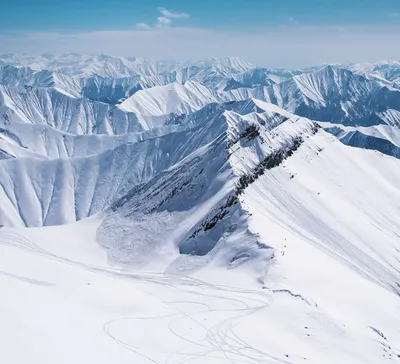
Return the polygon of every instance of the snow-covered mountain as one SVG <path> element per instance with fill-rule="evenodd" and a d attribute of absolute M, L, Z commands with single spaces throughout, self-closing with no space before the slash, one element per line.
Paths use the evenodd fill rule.
<path fill-rule="evenodd" d="M 137 114 L 157 116 L 167 115 L 172 113 L 183 114 L 188 114 L 199 109 L 209 103 L 217 102 L 218 100 L 214 93 L 204 86 L 194 82 L 189 81 L 183 85 L 176 83 L 172 83 L 166 86 L 154 87 L 150 89 L 138 92 L 123 102 L 120 106 L 122 110 L 133 112 Z"/>
<path fill-rule="evenodd" d="M 85 77 L 94 75 L 98 75 L 102 77 L 111 77 L 115 78 L 136 76 L 137 75 L 148 75 L 161 74 L 173 70 L 180 66 L 180 63 L 160 61 L 162 62 L 155 62 L 145 59 L 133 57 L 117 57 L 105 55 L 84 55 L 73 53 L 58 56 L 47 54 L 39 56 L 19 55 L 10 54 L 0 56 L 0 62 L 6 64 L 11 64 L 20 67 L 29 67 L 34 70 L 48 70 L 71 76 L 76 76 Z"/>
<path fill-rule="evenodd" d="M 400 80 L 400 61 L 383 61 L 375 63 L 368 63 L 352 64 L 347 67 L 352 71 L 370 78 L 376 78 L 380 80 L 385 81 L 389 84 L 397 85 L 399 88 Z"/>
<path fill-rule="evenodd" d="M 71 54 L 60 56 L 3 55 L 0 59 L 0 288 L 8 292 L 6 300 L 0 300 L 1 363 L 114 363 L 242 363 L 373 363 L 400 362 L 400 263 L 400 91 L 397 77 L 398 61 L 370 65 L 325 65 L 302 70 L 273 70 L 254 66 L 235 57 L 191 62 L 155 62 L 138 58 Z"/>
<path fill-rule="evenodd" d="M 314 72 L 301 74 L 281 83 L 267 87 L 245 88 L 239 88 L 228 92 L 225 97 L 229 99 L 245 99 L 249 97 L 255 97 L 275 104 L 294 113 L 318 120 L 357 125 L 373 125 L 381 123 L 393 124 L 396 118 L 388 115 L 393 110 L 398 111 L 400 107 L 400 89 L 382 83 L 375 79 L 371 79 L 355 74 L 348 70 L 330 66 L 328 66 Z"/>

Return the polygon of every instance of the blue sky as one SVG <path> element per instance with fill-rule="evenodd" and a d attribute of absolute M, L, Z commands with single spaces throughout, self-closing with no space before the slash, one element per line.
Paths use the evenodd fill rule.
<path fill-rule="evenodd" d="M 0 28 L 0 53 L 33 53 L 50 52 L 57 53 L 72 52 L 135 55 L 161 59 L 186 59 L 235 55 L 258 64 L 274 67 L 293 67 L 325 62 L 343 63 L 357 61 L 375 61 L 381 59 L 400 58 L 400 0 L 202 0 L 176 0 L 166 1 L 142 0 L 85 0 L 21 0 L 3 2 L 0 6 L 1 17 Z"/>
<path fill-rule="evenodd" d="M 160 7 L 189 14 L 191 18 L 174 21 L 180 25 L 192 27 L 211 27 L 215 29 L 252 29 L 279 26 L 292 22 L 304 25 L 377 25 L 400 24 L 400 0 L 237 0 L 203 0 L 199 1 L 179 0 L 164 1 L 144 0 L 137 1 L 133 0 L 71 0 L 67 1 L 57 0 L 20 0 L 18 1 L 4 1 L 1 6 L 2 20 L 0 24 L 0 28 L 4 30 L 71 31 L 117 29 L 130 29 L 137 23 L 141 22 L 153 25 L 160 13 L 156 10 Z"/>

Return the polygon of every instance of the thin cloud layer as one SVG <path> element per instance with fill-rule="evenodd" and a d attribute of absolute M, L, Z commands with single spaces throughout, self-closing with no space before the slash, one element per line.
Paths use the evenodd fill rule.
<path fill-rule="evenodd" d="M 157 27 L 161 28 L 170 26 L 172 22 L 172 20 L 166 17 L 165 17 L 162 16 L 157 18 L 158 24 L 157 22 Z"/>
<path fill-rule="evenodd" d="M 188 18 L 190 17 L 189 14 L 182 12 L 178 12 L 160 7 L 161 8 L 158 8 L 159 11 L 164 17 L 172 19 L 175 18 L 177 19 L 182 18 Z"/>
<path fill-rule="evenodd" d="M 155 28 L 166 28 L 170 27 L 174 19 L 186 19 L 190 17 L 190 15 L 186 13 L 182 12 L 177 12 L 173 10 L 169 10 L 165 8 L 161 7 L 157 9 L 161 15 L 157 17 L 157 22 L 155 26 Z M 141 30 L 148 30 L 152 28 L 151 26 L 146 23 L 141 22 L 136 24 L 136 27 Z"/>
<path fill-rule="evenodd" d="M 138 29 L 147 30 L 151 29 L 151 27 L 145 23 L 137 23 L 136 26 Z"/>
<path fill-rule="evenodd" d="M 27 53 L 38 54 L 48 52 L 59 54 L 68 52 L 89 53 L 103 53 L 130 56 L 140 56 L 158 59 L 196 60 L 211 57 L 237 56 L 260 66 L 292 68 L 313 65 L 327 62 L 334 63 L 345 63 L 371 61 L 378 61 L 384 59 L 400 59 L 400 27 L 375 28 L 353 27 L 330 28 L 294 26 L 260 30 L 256 32 L 227 32 L 205 29 L 172 27 L 168 28 L 153 28 L 146 31 L 140 30 L 118 31 L 102 31 L 79 33 L 4 33 L 0 35 L 1 53 Z"/>

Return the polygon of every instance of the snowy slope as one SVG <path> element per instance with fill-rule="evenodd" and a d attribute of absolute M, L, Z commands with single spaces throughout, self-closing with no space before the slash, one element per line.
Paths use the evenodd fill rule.
<path fill-rule="evenodd" d="M 80 96 L 81 92 L 80 80 L 78 78 L 56 73 L 52 71 L 46 70 L 34 71 L 28 67 L 19 68 L 9 65 L 0 65 L 0 85 L 23 87 L 26 89 L 30 89 L 34 87 L 53 87 L 59 89 L 68 94 L 75 96 Z"/>
<path fill-rule="evenodd" d="M 320 123 L 326 130 L 334 135 L 342 142 L 347 145 L 365 149 L 371 149 L 398 158 L 400 158 L 400 130 L 398 127 L 394 127 L 387 125 L 381 125 L 366 127 L 353 127 L 334 124 L 323 122 L 325 123 Z"/>
<path fill-rule="evenodd" d="M 55 129 L 77 135 L 96 134 L 122 134 L 147 130 L 155 125 L 163 124 L 167 117 L 148 117 L 128 112 L 119 107 L 101 102 L 90 100 L 84 97 L 77 98 L 51 87 L 47 88 L 42 87 L 29 89 L 12 86 L 0 86 L 0 125 L 7 127 L 14 123 L 18 124 L 22 123 L 37 124 L 44 126 L 49 126 Z"/>
<path fill-rule="evenodd" d="M 348 65 L 347 67 L 352 71 L 370 78 L 376 78 L 398 87 L 400 86 L 400 62 L 395 60 L 393 61 L 382 61 L 374 63 L 361 63 Z"/>
<path fill-rule="evenodd" d="M 18 225 L 35 226 L 60 224 L 82 219 L 106 208 L 130 188 L 146 182 L 161 172 L 177 163 L 211 141 L 219 138 L 227 132 L 232 138 L 236 138 L 238 124 L 248 126 L 252 122 L 263 123 L 265 128 L 275 126 L 291 116 L 273 106 L 254 100 L 227 105 L 230 110 L 225 107 L 214 107 L 211 114 L 209 109 L 199 111 L 182 131 L 177 130 L 157 137 L 153 134 L 127 134 L 123 137 L 99 137 L 95 136 L 75 137 L 55 132 L 53 136 L 49 131 L 44 137 L 41 133 L 38 140 L 46 139 L 46 143 L 39 144 L 44 149 L 34 148 L 35 153 L 41 152 L 45 155 L 40 159 L 25 158 L 3 161 L 0 173 L 1 198 L 3 202 L 0 207 L 0 225 Z M 23 140 L 13 138 L 23 146 L 25 150 L 36 147 L 23 144 Z M 52 159 L 65 155 L 67 157 L 75 155 L 80 158 Z M 57 150 L 57 155 L 48 154 Z M 209 118 L 204 121 L 205 112 Z M 115 144 L 120 146 L 112 149 Z M 130 137 L 133 143 L 128 143 Z M 4 135 L 10 137 L 9 133 Z"/>
<path fill-rule="evenodd" d="M 45 69 L 58 72 L 67 75 L 85 77 L 96 75 L 103 77 L 119 78 L 140 75 L 144 75 L 148 76 L 164 74 L 190 66 L 199 67 L 205 69 L 210 68 L 222 73 L 240 73 L 252 68 L 251 64 L 236 57 L 211 58 L 203 61 L 195 62 L 154 61 L 147 59 L 135 57 L 122 57 L 106 55 L 86 55 L 71 53 L 58 56 L 49 54 L 45 54 L 40 56 L 35 56 L 11 54 L 0 55 L 0 63 L 12 65 L 19 67 L 28 67 L 34 70 L 43 70 Z"/>
<path fill-rule="evenodd" d="M 129 77 L 141 74 L 148 75 L 159 74 L 173 70 L 180 65 L 173 62 L 154 62 L 150 60 L 134 57 L 119 57 L 104 55 L 84 55 L 73 53 L 57 56 L 48 54 L 40 56 L 17 55 L 13 54 L 0 56 L 0 62 L 17 66 L 18 67 L 29 67 L 35 70 L 41 70 L 45 69 L 58 72 L 67 75 L 85 77 L 96 75 L 103 77 Z"/>
<path fill-rule="evenodd" d="M 129 173 L 131 170 L 129 162 L 126 158 L 129 153 L 129 144 L 93 157 L 71 159 L 60 159 L 48 160 L 28 158 L 22 158 L 2 161 L 0 176 L 0 225 L 16 226 L 35 226 L 64 224 L 82 219 L 105 208 L 130 185 Z"/>
<path fill-rule="evenodd" d="M 301 70 L 272 70 L 255 67 L 235 57 L 192 62 L 157 62 L 131 57 L 71 54 L 60 56 L 46 55 L 38 56 L 5 55 L 0 57 L 0 289 L 8 293 L 0 303 L 0 363 L 88 363 L 258 363 L 367 364 L 400 363 L 400 221 L 400 92 L 396 84 L 397 63 L 319 66 Z"/>
<path fill-rule="evenodd" d="M 253 97 L 275 104 L 293 113 L 316 120 L 364 126 L 379 124 L 383 123 L 392 124 L 396 122 L 396 117 L 391 114 L 400 110 L 400 90 L 384 84 L 375 79 L 371 80 L 347 70 L 331 66 L 328 66 L 314 72 L 306 73 L 296 76 L 286 81 L 268 87 L 248 88 L 239 88 L 223 93 L 222 98 L 238 100 Z"/>
<path fill-rule="evenodd" d="M 159 116 L 173 113 L 180 114 L 186 114 L 197 110 L 209 103 L 218 101 L 218 98 L 207 88 L 197 83 L 191 81 L 182 85 L 178 83 L 173 83 L 169 85 L 165 86 L 156 87 L 138 92 L 123 102 L 119 107 L 126 112 L 133 112 L 144 115 Z"/>
<path fill-rule="evenodd" d="M 86 359 L 106 364 L 117 357 L 120 363 L 136 362 L 140 363 L 190 360 L 195 363 L 237 361 L 252 363 L 286 362 L 333 363 L 374 363 L 399 362 L 399 349 L 398 288 L 398 222 L 395 218 L 400 201 L 398 160 L 378 153 L 345 146 L 320 129 L 281 164 L 266 171 L 245 189 L 232 211 L 205 234 L 203 243 L 215 228 L 221 237 L 219 244 L 204 256 L 186 255 L 176 243 L 189 226 L 202 218 L 210 206 L 215 206 L 232 190 L 227 175 L 226 157 L 213 158 L 228 151 L 218 140 L 164 176 L 168 182 L 175 174 L 192 176 L 202 165 L 210 178 L 217 171 L 221 178 L 187 185 L 162 207 L 150 212 L 146 209 L 161 201 L 156 197 L 144 205 L 133 196 L 108 214 L 76 224 L 42 229 L 0 231 L 1 266 L 0 285 L 14 288 L 2 303 L 2 341 L 7 344 L 1 355 L 3 359 L 12 364 L 28 359 L 33 363 L 49 363 L 62 357 L 61 363 Z M 261 146 L 258 135 L 238 150 L 246 157 L 256 145 Z M 114 236 L 131 238 L 113 241 L 121 249 L 118 256 L 115 244 L 102 251 L 94 240 L 103 244 Z M 114 262 L 124 257 L 125 269 L 109 265 L 110 253 Z M 145 187 L 140 194 L 155 193 L 156 182 Z M 138 270 L 141 260 L 150 265 L 152 272 Z M 295 123 L 287 122 L 281 125 L 282 132 L 289 132 Z M 253 280 L 263 268 L 268 270 L 262 281 Z M 204 183 L 205 187 L 199 196 L 189 192 Z M 59 332 L 64 340 L 54 340 L 54 332 Z M 169 238 L 157 241 L 161 233 Z M 379 175 L 373 170 L 379 165 Z"/>
<path fill-rule="evenodd" d="M 234 266 L 251 260 L 253 264 L 259 254 L 270 256 L 267 246 L 259 245 L 254 237 L 246 237 L 245 219 L 241 217 L 243 213 L 238 205 L 238 196 L 252 178 L 286 157 L 301 144 L 302 140 L 316 132 L 316 124 L 307 119 L 300 119 L 282 111 L 274 106 L 259 102 L 261 107 L 265 107 L 262 114 L 270 116 L 265 123 L 262 118 L 252 118 L 252 114 L 242 117 L 234 111 L 225 111 L 223 125 L 219 119 L 213 119 L 201 129 L 195 131 L 193 135 L 209 142 L 174 165 L 145 184 L 134 188 L 111 208 L 113 212 L 104 222 L 98 231 L 100 244 L 106 246 L 112 256 L 116 256 L 119 261 L 128 261 L 136 266 L 140 265 L 155 264 L 157 260 L 154 252 L 159 251 L 162 259 L 166 259 L 164 250 L 179 248 L 180 252 L 188 255 L 168 264 L 168 271 L 187 269 L 194 265 L 199 267 L 211 259 L 205 255 L 217 253 L 221 244 L 233 244 L 229 253 L 222 247 L 224 257 Z M 167 244 L 163 235 L 158 235 L 159 230 L 171 232 Z M 136 243 L 132 236 L 137 236 L 144 230 L 147 237 L 138 238 L 141 242 Z M 110 226 L 121 226 L 125 228 L 115 230 Z M 237 230 L 232 230 L 232 225 L 239 225 Z M 199 130 L 208 130 L 205 135 Z M 241 243 L 237 244 L 237 239 L 242 239 Z M 193 145 L 195 141 L 191 140 L 189 145 Z M 150 252 L 151 256 L 147 257 L 146 252 Z"/>
<path fill-rule="evenodd" d="M 78 158 L 56 159 L 41 159 L 23 158 L 2 161 L 2 167 L 0 173 L 0 196 L 1 200 L 0 211 L 0 225 L 17 225 L 34 226 L 62 224 L 82 219 L 106 208 L 130 188 L 146 181 L 192 151 L 200 143 L 205 142 L 202 137 L 193 143 L 193 131 L 183 134 L 178 132 L 162 137 L 122 144 L 114 149 L 109 149 L 102 153 Z"/>

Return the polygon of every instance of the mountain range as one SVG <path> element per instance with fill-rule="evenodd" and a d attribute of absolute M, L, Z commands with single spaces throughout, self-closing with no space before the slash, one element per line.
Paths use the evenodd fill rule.
<path fill-rule="evenodd" d="M 0 56 L 0 264 L 0 288 L 12 287 L 14 293 L 0 305 L 0 312 L 12 312 L 4 321 L 11 336 L 4 340 L 27 349 L 22 354 L 15 345 L 6 345 L 4 361 L 11 364 L 29 360 L 33 363 L 71 362 L 122 363 L 181 363 L 191 361 L 198 363 L 373 363 L 400 362 L 400 219 L 400 61 L 389 61 L 372 64 L 326 65 L 294 70 L 261 68 L 234 57 L 193 62 L 155 61 L 140 58 L 74 54 L 30 56 L 9 54 Z M 59 342 L 49 348 L 54 330 L 62 332 L 63 341 L 75 349 L 65 354 L 66 344 Z M 39 318 L 47 324 L 39 328 Z M 83 322 L 82 334 L 76 334 Z"/>

